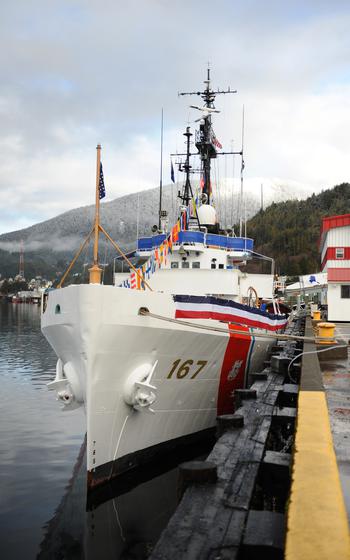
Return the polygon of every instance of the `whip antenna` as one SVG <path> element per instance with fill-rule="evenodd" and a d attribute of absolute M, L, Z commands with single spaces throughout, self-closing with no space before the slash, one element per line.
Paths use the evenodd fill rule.
<path fill-rule="evenodd" d="M 242 140 L 241 147 L 241 163 L 240 184 L 240 213 L 239 234 L 241 238 L 242 236 L 243 224 L 243 173 L 245 165 L 244 158 L 244 106 L 243 104 L 242 113 L 242 137 L 241 142 Z"/>

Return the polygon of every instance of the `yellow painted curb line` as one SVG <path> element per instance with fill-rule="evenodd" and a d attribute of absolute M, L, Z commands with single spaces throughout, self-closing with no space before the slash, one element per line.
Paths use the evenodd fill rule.
<path fill-rule="evenodd" d="M 326 397 L 324 391 L 299 391 L 298 414 L 293 465 L 291 493 L 288 511 L 285 557 L 288 560 L 344 560 L 350 558 L 350 545 L 348 521 L 339 476 L 330 427 Z"/>

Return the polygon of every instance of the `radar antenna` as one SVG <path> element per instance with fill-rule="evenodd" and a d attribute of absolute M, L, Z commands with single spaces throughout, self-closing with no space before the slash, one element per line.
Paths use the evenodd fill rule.
<path fill-rule="evenodd" d="M 203 107 L 192 105 L 191 107 L 202 112 L 201 118 L 195 122 L 200 122 L 199 131 L 196 132 L 195 143 L 201 158 L 201 182 L 203 186 L 202 192 L 207 195 L 208 204 L 210 203 L 211 191 L 211 159 L 217 158 L 217 142 L 213 133 L 212 128 L 211 117 L 212 113 L 219 113 L 220 111 L 216 110 L 214 103 L 217 95 L 237 93 L 237 90 L 233 90 L 229 87 L 225 90 L 212 90 L 210 86 L 210 69 L 208 66 L 207 73 L 207 78 L 204 82 L 206 88 L 202 91 L 179 92 L 178 96 L 187 96 L 198 95 L 203 99 L 204 103 Z"/>

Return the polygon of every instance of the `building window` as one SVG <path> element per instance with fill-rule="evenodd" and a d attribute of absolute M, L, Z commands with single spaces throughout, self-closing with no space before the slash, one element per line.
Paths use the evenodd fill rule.
<path fill-rule="evenodd" d="M 341 285 L 341 298 L 346 299 L 350 299 L 350 285 Z"/>
<path fill-rule="evenodd" d="M 189 268 L 189 265 L 190 263 L 186 261 L 184 262 L 182 262 L 182 268 Z"/>
<path fill-rule="evenodd" d="M 179 263 L 177 262 L 171 262 L 171 268 L 179 268 Z"/>
<path fill-rule="evenodd" d="M 198 261 L 194 261 L 192 264 L 192 268 L 200 268 L 200 262 Z"/>
<path fill-rule="evenodd" d="M 344 248 L 339 248 L 339 247 L 335 249 L 335 258 L 338 259 L 344 259 Z"/>

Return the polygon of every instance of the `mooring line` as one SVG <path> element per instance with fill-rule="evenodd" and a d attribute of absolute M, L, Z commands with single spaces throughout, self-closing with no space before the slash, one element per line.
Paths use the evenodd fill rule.
<path fill-rule="evenodd" d="M 317 342 L 321 340 L 324 341 L 335 342 L 334 338 L 323 338 L 315 337 L 315 338 L 296 335 L 289 335 L 281 333 L 273 333 L 257 331 L 252 328 L 251 327 L 249 332 L 245 331 L 236 331 L 232 332 L 220 327 L 199 324 L 192 322 L 172 318 L 152 313 L 147 308 L 140 308 L 139 315 L 146 316 L 156 319 L 176 324 L 199 329 L 217 332 L 221 332 L 227 335 L 228 334 L 239 335 L 250 336 L 283 340 L 290 340 L 308 342 Z"/>

